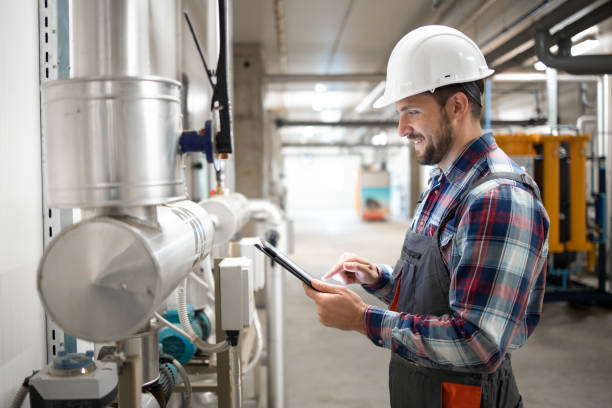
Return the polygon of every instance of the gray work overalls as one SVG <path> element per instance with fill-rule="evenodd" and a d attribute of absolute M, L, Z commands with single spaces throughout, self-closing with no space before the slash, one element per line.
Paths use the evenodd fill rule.
<path fill-rule="evenodd" d="M 515 408 L 523 406 L 520 394 L 516 385 L 508 352 L 501 365 L 496 371 L 490 374 L 469 373 L 425 367 L 402 357 L 396 353 L 401 350 L 408 352 L 401 343 L 392 339 L 392 354 L 389 370 L 389 383 L 391 404 L 391 408 L 406 407 L 426 408 L 483 407 Z M 464 200 L 470 190 L 483 183 L 498 178 L 514 180 L 530 188 L 539 199 L 538 190 L 532 185 L 530 180 L 522 175 L 511 173 L 494 173 L 477 180 L 464 192 L 454 207 L 450 208 L 441 221 L 437 231 L 432 237 L 420 235 L 409 230 L 406 235 L 401 256 L 394 269 L 395 286 L 400 279 L 401 285 L 396 311 L 414 314 L 425 314 L 439 316 L 453 313 L 449 305 L 450 276 L 440 251 L 440 234 L 447 222 L 453 218 L 460 202 Z"/>

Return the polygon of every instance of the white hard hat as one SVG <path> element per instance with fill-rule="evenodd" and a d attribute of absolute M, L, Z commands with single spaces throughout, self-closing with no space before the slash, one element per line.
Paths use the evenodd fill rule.
<path fill-rule="evenodd" d="M 485 78 L 493 74 L 493 70 L 488 68 L 484 57 L 478 46 L 463 33 L 450 27 L 438 25 L 429 25 L 415 29 L 404 36 L 395 46 L 388 60 L 386 83 L 384 94 L 374 102 L 373 108 L 382 108 L 409 96 L 415 95 L 427 91 L 433 92 L 436 88 L 451 84 L 470 82 Z"/>

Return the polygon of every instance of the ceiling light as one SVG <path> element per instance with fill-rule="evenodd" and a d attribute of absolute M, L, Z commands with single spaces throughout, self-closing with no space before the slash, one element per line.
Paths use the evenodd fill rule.
<path fill-rule="evenodd" d="M 577 56 L 585 53 L 595 48 L 599 45 L 599 41 L 596 39 L 588 39 L 586 40 L 581 42 L 571 47 L 571 52 L 572 56 Z"/>
<path fill-rule="evenodd" d="M 315 111 L 319 112 L 323 110 L 324 108 L 324 106 L 323 101 L 320 100 L 316 100 L 312 102 L 312 109 Z"/>
<path fill-rule="evenodd" d="M 327 91 L 327 88 L 325 84 L 321 83 L 317 83 L 315 86 L 315 91 L 318 93 L 322 93 Z"/>
<path fill-rule="evenodd" d="M 342 115 L 342 111 L 338 109 L 326 109 L 321 112 L 320 117 L 323 122 L 338 122 L 340 119 Z"/>
<path fill-rule="evenodd" d="M 547 67 L 542 61 L 538 61 L 534 64 L 534 68 L 539 71 L 544 71 L 548 68 Z"/>
<path fill-rule="evenodd" d="M 382 146 L 387 144 L 388 142 L 388 137 L 387 133 L 383 131 L 373 136 L 371 140 L 372 144 L 378 146 Z"/>

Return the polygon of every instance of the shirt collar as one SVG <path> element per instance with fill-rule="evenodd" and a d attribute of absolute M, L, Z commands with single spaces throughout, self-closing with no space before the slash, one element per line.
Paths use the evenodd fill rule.
<path fill-rule="evenodd" d="M 462 152 L 444 172 L 438 165 L 432 167 L 429 175 L 431 180 L 435 180 L 443 174 L 448 181 L 453 182 L 464 176 L 467 172 L 475 166 L 478 161 L 484 157 L 484 153 L 493 149 L 496 145 L 495 139 L 492 132 L 485 132 L 478 138 L 469 143 Z"/>

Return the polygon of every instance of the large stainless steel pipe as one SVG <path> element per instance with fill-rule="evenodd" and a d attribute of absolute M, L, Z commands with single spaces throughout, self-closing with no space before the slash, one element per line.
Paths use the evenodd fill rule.
<path fill-rule="evenodd" d="M 49 206 L 64 208 L 134 207 L 159 204 L 183 198 L 185 194 L 177 157 L 177 146 L 181 128 L 180 89 L 181 57 L 180 52 L 181 0 L 79 0 L 71 3 L 71 68 L 70 79 L 45 83 L 42 88 L 44 144 Z"/>
<path fill-rule="evenodd" d="M 64 231 L 53 240 L 44 253 L 39 266 L 37 283 L 41 300 L 48 313 L 65 331 L 79 338 L 97 342 L 119 340 L 130 336 L 146 324 L 153 312 L 157 310 L 180 282 L 212 249 L 214 229 L 211 217 L 201 206 L 191 201 L 186 200 L 157 206 L 157 226 L 153 227 L 127 217 L 98 216 L 82 222 Z"/>
<path fill-rule="evenodd" d="M 181 0 L 79 0 L 71 2 L 71 77 L 131 77 L 156 76 L 179 80 L 181 73 L 181 33 L 182 11 Z"/>
<path fill-rule="evenodd" d="M 45 132 L 46 173 L 48 178 L 48 199 L 50 207 L 69 208 L 93 208 L 115 206 L 124 207 L 159 204 L 184 197 L 184 187 L 181 179 L 177 148 L 180 129 L 180 84 L 176 81 L 160 78 L 131 78 L 124 77 L 108 79 L 75 79 L 49 82 L 43 85 L 43 117 Z"/>

